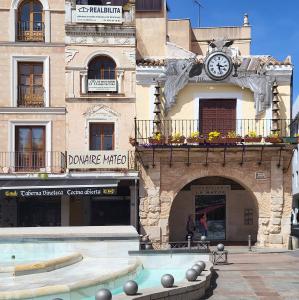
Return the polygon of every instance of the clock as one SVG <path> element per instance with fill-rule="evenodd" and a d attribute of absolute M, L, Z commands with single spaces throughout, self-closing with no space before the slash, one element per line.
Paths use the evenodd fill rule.
<path fill-rule="evenodd" d="M 229 76 L 231 74 L 232 70 L 232 61 L 230 57 L 224 53 L 222 52 L 215 52 L 212 54 L 206 59 L 205 64 L 205 70 L 207 74 L 211 79 L 216 80 L 223 80 Z"/>

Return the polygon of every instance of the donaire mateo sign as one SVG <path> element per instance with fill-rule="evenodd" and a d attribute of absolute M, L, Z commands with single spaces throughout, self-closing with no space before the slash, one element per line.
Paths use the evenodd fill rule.
<path fill-rule="evenodd" d="M 122 7 L 120 6 L 103 6 L 97 5 L 99 6 L 91 5 L 77 5 L 76 8 L 76 22 L 81 23 L 102 23 L 121 24 L 122 22 Z"/>
<path fill-rule="evenodd" d="M 91 151 L 86 153 L 74 152 L 68 152 L 68 168 L 71 169 L 128 169 L 128 151 Z"/>

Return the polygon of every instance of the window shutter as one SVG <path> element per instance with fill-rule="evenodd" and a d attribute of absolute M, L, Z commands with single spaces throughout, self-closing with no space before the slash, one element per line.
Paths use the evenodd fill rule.
<path fill-rule="evenodd" d="M 162 0 L 136 0 L 136 11 L 161 11 L 162 9 Z"/>

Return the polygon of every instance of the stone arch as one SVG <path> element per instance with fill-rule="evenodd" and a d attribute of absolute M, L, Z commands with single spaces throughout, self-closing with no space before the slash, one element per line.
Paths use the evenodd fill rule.
<path fill-rule="evenodd" d="M 187 217 L 191 212 L 194 213 L 192 205 L 196 194 L 206 195 L 207 196 L 225 194 L 225 219 L 224 221 L 225 229 L 224 233 L 227 240 L 241 241 L 246 241 L 248 234 L 252 234 L 254 241 L 258 241 L 258 231 L 259 209 L 258 200 L 252 189 L 248 185 L 238 178 L 218 174 L 215 176 L 209 174 L 193 178 L 186 183 L 186 181 L 176 185 L 176 191 L 173 196 L 169 209 L 167 227 L 168 231 L 167 234 L 169 237 L 170 241 L 178 241 L 173 238 L 181 235 L 180 240 L 183 238 L 182 231 L 186 232 L 183 219 Z M 245 209 L 252 209 L 253 215 L 252 225 L 244 226 L 244 217 Z M 226 185 L 230 185 L 231 184 L 236 186 L 236 190 L 232 190 L 224 187 Z M 241 195 L 242 201 L 236 201 L 238 195 Z M 239 223 L 239 226 L 232 226 L 234 222 Z M 214 194 L 210 194 L 213 189 L 217 189 Z M 223 188 L 221 188 L 221 181 L 218 179 L 223 180 Z M 201 191 L 208 187 L 208 192 Z M 205 180 L 210 182 L 206 185 L 204 184 Z M 240 210 L 240 215 L 235 214 Z M 184 190 L 188 186 L 190 190 Z M 178 217 L 177 214 L 178 210 L 180 212 Z M 211 184 L 214 179 L 215 183 Z M 173 232 L 177 230 L 180 232 Z M 238 232 L 238 235 L 234 232 Z"/>
<path fill-rule="evenodd" d="M 112 59 L 116 63 L 116 67 L 117 69 L 120 65 L 120 63 L 118 59 L 109 51 L 102 50 L 98 50 L 98 51 L 93 52 L 87 56 L 87 57 L 84 62 L 84 68 L 88 69 L 89 64 L 92 60 L 93 59 L 98 56 L 106 56 Z"/>
<path fill-rule="evenodd" d="M 11 9 L 17 10 L 19 6 L 24 0 L 12 0 L 11 5 Z M 42 5 L 44 10 L 49 10 L 49 5 L 48 0 L 38 0 Z"/>

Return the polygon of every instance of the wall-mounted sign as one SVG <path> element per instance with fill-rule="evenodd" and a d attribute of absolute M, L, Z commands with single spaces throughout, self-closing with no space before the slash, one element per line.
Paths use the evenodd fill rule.
<path fill-rule="evenodd" d="M 68 152 L 67 161 L 67 165 L 69 169 L 128 169 L 128 151 L 91 151 L 86 153 L 78 152 Z"/>
<path fill-rule="evenodd" d="M 10 189 L 1 191 L 3 196 L 8 198 L 19 197 L 49 197 L 72 196 L 95 196 L 106 195 L 104 196 L 113 195 L 117 195 L 117 189 L 112 187 L 110 188 L 106 187 L 106 188 L 83 187 L 79 188 L 73 187 L 68 188 L 50 187 L 49 188 L 35 189 Z"/>
<path fill-rule="evenodd" d="M 121 24 L 122 22 L 122 6 L 113 6 L 93 5 L 76 5 L 76 22 L 79 23 L 102 23 Z"/>
<path fill-rule="evenodd" d="M 263 172 L 256 172 L 255 175 L 256 180 L 266 180 L 267 178 L 265 173 Z"/>
<path fill-rule="evenodd" d="M 107 80 L 93 79 L 89 79 L 88 82 L 88 91 L 91 92 L 116 92 L 117 90 L 117 81 L 115 80 Z"/>

